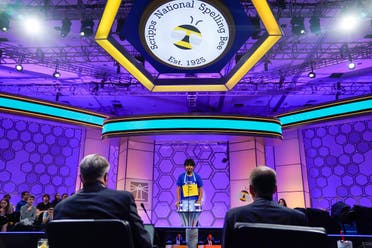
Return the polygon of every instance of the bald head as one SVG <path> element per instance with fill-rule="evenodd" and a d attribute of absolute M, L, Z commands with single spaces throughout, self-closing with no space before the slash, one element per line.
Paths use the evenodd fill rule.
<path fill-rule="evenodd" d="M 93 182 L 98 181 L 105 183 L 107 174 L 110 166 L 108 161 L 103 157 L 97 154 L 91 154 L 84 157 L 79 166 L 80 168 L 80 172 L 81 180 L 85 183 Z"/>
<path fill-rule="evenodd" d="M 264 166 L 258 166 L 251 172 L 250 179 L 250 192 L 253 197 L 253 198 L 260 197 L 272 200 L 272 196 L 276 191 L 276 172 L 272 169 L 270 167 Z"/>

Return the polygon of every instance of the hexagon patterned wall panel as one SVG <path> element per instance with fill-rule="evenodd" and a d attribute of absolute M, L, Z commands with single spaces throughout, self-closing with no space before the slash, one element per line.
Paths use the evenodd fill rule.
<path fill-rule="evenodd" d="M 352 206 L 355 204 L 366 206 L 372 206 L 372 120 L 359 120 L 355 122 L 345 122 L 334 125 L 325 125 L 321 127 L 313 128 L 306 128 L 302 130 L 303 135 L 308 171 L 308 177 L 312 207 L 330 210 L 332 205 L 338 201 L 343 201 Z"/>
<path fill-rule="evenodd" d="M 230 191 L 229 168 L 228 162 L 226 162 L 227 154 L 227 143 L 214 144 L 162 144 L 155 145 L 154 175 L 153 196 L 153 214 L 152 219 L 154 224 L 161 227 L 178 226 L 182 226 L 181 220 L 175 208 L 176 196 L 176 182 L 178 177 L 184 170 L 184 162 L 186 158 L 190 158 L 194 159 L 196 163 L 195 170 L 201 177 L 203 181 L 204 198 L 203 203 L 203 210 L 199 219 L 199 223 L 201 227 L 222 227 L 225 214 L 230 207 Z"/>
<path fill-rule="evenodd" d="M 108 174 L 108 178 L 107 187 L 111 189 L 116 189 L 117 185 L 118 166 L 119 156 L 119 144 L 110 144 L 109 153 L 109 158 L 108 158 L 110 165 L 110 169 Z"/>
<path fill-rule="evenodd" d="M 71 126 L 42 120 L 2 114 L 0 114 L 0 194 L 10 193 L 12 197 L 11 202 L 15 205 L 20 199 L 20 192 L 25 191 L 30 191 L 36 198 L 35 203 L 41 202 L 42 194 L 49 193 L 53 199 L 55 192 L 72 194 L 75 191 L 75 187 L 81 140 L 84 134 L 84 130 L 75 126 Z"/>

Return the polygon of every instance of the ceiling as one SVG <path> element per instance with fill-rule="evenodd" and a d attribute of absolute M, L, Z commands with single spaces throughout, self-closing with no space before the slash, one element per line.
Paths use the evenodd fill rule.
<path fill-rule="evenodd" d="M 341 0 L 325 1 L 308 0 L 268 1 L 271 8 L 284 34 L 282 38 L 244 77 L 233 89 L 227 92 L 179 92 L 157 93 L 147 90 L 123 68 L 119 66 L 104 50 L 95 43 L 94 37 L 80 37 L 80 19 L 88 17 L 93 18 L 96 30 L 106 2 L 101 0 L 9 0 L 0 2 L 0 9 L 10 14 L 10 27 L 8 32 L 0 32 L 0 92 L 26 96 L 95 111 L 113 116 L 127 116 L 149 114 L 212 113 L 271 117 L 281 113 L 343 99 L 371 95 L 372 91 L 372 0 L 349 1 Z M 44 33 L 36 37 L 27 35 L 22 28 L 25 16 L 35 13 L 44 19 Z M 340 31 L 337 26 L 341 16 L 350 10 L 355 10 L 361 18 L 357 30 L 348 32 Z M 296 35 L 292 33 L 291 19 L 296 16 L 303 16 L 306 33 L 302 35 Z M 321 33 L 315 34 L 310 31 L 310 18 L 315 15 L 320 17 Z M 123 1 L 117 16 L 125 19 L 133 5 L 133 1 Z M 59 29 L 64 18 L 70 19 L 72 23 L 71 30 L 67 36 L 62 38 Z M 113 36 L 134 56 L 138 55 L 127 41 L 119 39 L 116 30 L 116 20 L 112 29 Z M 250 1 L 241 1 L 241 5 L 248 15 L 254 15 L 254 9 Z M 250 38 L 236 54 L 244 54 L 256 41 Z M 355 70 L 349 70 L 347 66 L 349 59 L 348 52 L 356 65 Z M 13 68 L 21 61 L 24 68 L 23 72 L 18 72 Z M 52 75 L 56 69 L 61 72 L 61 78 L 55 79 Z M 310 79 L 308 75 L 312 68 L 316 74 L 316 78 Z M 265 31 L 261 22 L 261 33 Z M 180 75 L 181 79 L 189 75 Z"/>

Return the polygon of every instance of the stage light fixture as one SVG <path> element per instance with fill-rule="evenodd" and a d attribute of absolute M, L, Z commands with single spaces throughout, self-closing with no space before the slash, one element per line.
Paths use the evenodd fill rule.
<path fill-rule="evenodd" d="M 60 78 L 61 74 L 58 70 L 59 65 L 59 61 L 57 59 L 56 63 L 55 70 L 53 74 L 53 77 L 57 79 Z"/>
<path fill-rule="evenodd" d="M 312 16 L 309 21 L 310 23 L 310 28 L 311 32 L 317 35 L 319 35 L 321 33 L 320 22 L 320 17 L 318 16 Z"/>
<path fill-rule="evenodd" d="M 53 74 L 53 77 L 56 78 L 60 78 L 61 75 L 59 71 L 55 71 Z"/>
<path fill-rule="evenodd" d="M 1 13 L 0 14 L 0 28 L 3 32 L 7 32 L 9 29 L 9 23 L 10 23 L 9 19 L 9 15 L 7 13 L 3 12 Z"/>
<path fill-rule="evenodd" d="M 80 35 L 83 36 L 88 37 L 93 35 L 94 21 L 91 19 L 84 19 L 86 20 L 82 20 L 81 23 Z"/>
<path fill-rule="evenodd" d="M 291 20 L 292 29 L 292 33 L 296 35 L 301 35 L 305 33 L 304 18 L 304 17 L 293 16 Z"/>
<path fill-rule="evenodd" d="M 312 71 L 308 73 L 308 77 L 311 78 L 315 78 L 316 76 L 315 72 L 313 71 Z"/>
<path fill-rule="evenodd" d="M 355 69 L 356 67 L 355 63 L 352 61 L 350 61 L 348 65 L 348 68 L 351 70 Z"/>
<path fill-rule="evenodd" d="M 23 66 L 21 64 L 17 64 L 15 67 L 16 70 L 20 72 L 23 71 Z"/>
<path fill-rule="evenodd" d="M 311 63 L 311 70 L 308 74 L 308 77 L 311 78 L 315 78 L 316 77 L 316 73 L 314 71 L 313 67 L 313 63 Z"/>
<path fill-rule="evenodd" d="M 71 24 L 72 24 L 70 20 L 66 18 L 65 17 L 62 21 L 61 31 L 60 34 L 62 38 L 66 37 L 69 33 L 71 29 Z"/>

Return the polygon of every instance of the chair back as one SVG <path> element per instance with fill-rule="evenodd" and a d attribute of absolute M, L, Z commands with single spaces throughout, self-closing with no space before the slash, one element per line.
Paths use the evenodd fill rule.
<path fill-rule="evenodd" d="M 237 222 L 234 226 L 233 236 L 230 240 L 234 243 L 227 246 L 230 247 L 238 247 L 261 248 L 273 248 L 271 247 L 280 248 L 327 248 L 327 237 L 325 229 L 321 227 L 295 226 L 291 225 L 268 224 L 258 223 L 247 223 Z"/>
<path fill-rule="evenodd" d="M 114 248 L 134 248 L 132 235 L 129 223 L 126 221 L 114 219 L 68 219 L 64 220 L 55 220 L 47 224 L 46 230 L 49 246 L 51 248 L 101 248 L 105 247 Z"/>
<path fill-rule="evenodd" d="M 339 234 L 341 230 L 340 226 L 335 219 L 335 218 L 331 217 L 328 211 L 323 210 L 314 208 L 306 208 L 306 209 L 305 213 L 308 219 L 308 225 L 312 227 L 324 227 L 326 230 L 327 234 Z"/>
<path fill-rule="evenodd" d="M 358 205 L 354 205 L 352 209 L 353 214 L 355 219 L 356 225 L 357 230 L 358 234 L 372 234 L 372 207 L 367 207 Z"/>

